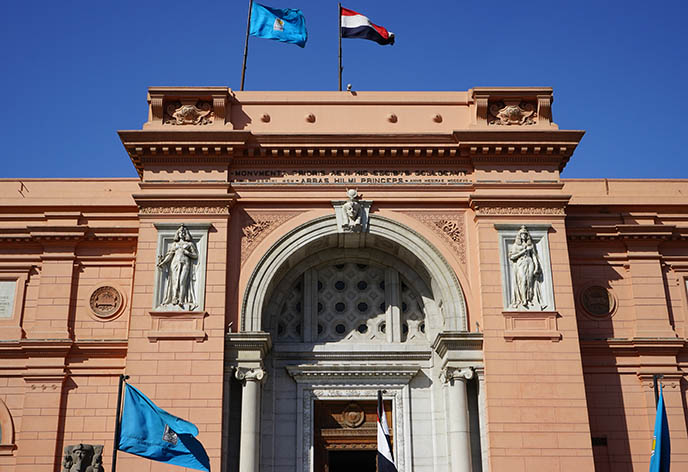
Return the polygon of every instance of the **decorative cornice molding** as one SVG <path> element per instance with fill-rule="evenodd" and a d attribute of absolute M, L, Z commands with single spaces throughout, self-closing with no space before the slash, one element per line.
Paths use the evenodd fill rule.
<path fill-rule="evenodd" d="M 483 344 L 483 334 L 475 332 L 451 331 L 446 331 L 438 333 L 433 342 L 432 347 L 442 359 L 449 351 L 470 350 L 482 350 Z"/>
<path fill-rule="evenodd" d="M 420 370 L 419 366 L 411 365 L 407 366 L 373 365 L 352 365 L 310 365 L 288 366 L 285 367 L 290 376 L 294 378 L 297 382 L 302 381 L 312 382 L 317 381 L 330 381 L 334 379 L 341 380 L 345 379 L 368 380 L 380 380 L 380 379 L 401 381 L 405 383 L 411 380 Z"/>
<path fill-rule="evenodd" d="M 139 205 L 139 213 L 142 215 L 192 215 L 197 214 L 210 215 L 214 214 L 223 215 L 229 215 L 230 211 L 230 205 L 210 206 L 176 206 L 172 205 L 166 206 L 145 206 Z"/>

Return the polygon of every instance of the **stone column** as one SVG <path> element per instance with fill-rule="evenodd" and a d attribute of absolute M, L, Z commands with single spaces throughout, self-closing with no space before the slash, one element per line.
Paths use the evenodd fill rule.
<path fill-rule="evenodd" d="M 469 423 L 466 382 L 474 376 L 473 368 L 456 368 L 448 367 L 443 370 L 441 375 L 442 379 L 448 386 L 448 401 L 449 405 L 448 431 L 450 447 L 451 472 L 472 472 Z"/>
<path fill-rule="evenodd" d="M 260 447 L 260 419 L 261 397 L 261 384 L 267 374 L 262 368 L 245 368 L 241 367 L 236 370 L 235 377 L 241 381 L 243 386 L 242 395 L 241 420 L 239 472 L 259 472 Z"/>

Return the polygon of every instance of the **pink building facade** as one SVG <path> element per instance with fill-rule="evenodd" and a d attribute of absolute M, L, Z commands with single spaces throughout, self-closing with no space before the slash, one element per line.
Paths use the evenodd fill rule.
<path fill-rule="evenodd" d="M 239 92 L 224 88 L 155 88 L 148 89 L 149 117 L 141 130 L 118 132 L 139 179 L 2 179 L 0 190 L 0 471 L 61 471 L 73 445 L 92 444 L 106 471 L 111 469 L 118 381 L 121 374 L 162 408 L 197 425 L 214 471 L 334 471 L 347 467 L 374 471 L 374 421 L 368 414 L 379 390 L 384 390 L 399 471 L 627 471 L 648 469 L 655 413 L 654 375 L 661 373 L 676 471 L 688 467 L 688 356 L 686 324 L 688 313 L 688 180 L 560 179 L 560 175 L 585 132 L 562 130 L 553 122 L 551 88 L 475 88 L 465 92 Z M 176 467 L 119 452 L 120 470 L 167 471 Z"/>

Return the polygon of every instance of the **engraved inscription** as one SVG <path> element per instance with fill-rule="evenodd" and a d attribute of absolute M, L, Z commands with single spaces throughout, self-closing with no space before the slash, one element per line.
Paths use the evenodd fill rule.
<path fill-rule="evenodd" d="M 16 281 L 0 281 L 0 319 L 7 318 L 12 318 L 14 310 L 14 301 L 16 290 Z"/>

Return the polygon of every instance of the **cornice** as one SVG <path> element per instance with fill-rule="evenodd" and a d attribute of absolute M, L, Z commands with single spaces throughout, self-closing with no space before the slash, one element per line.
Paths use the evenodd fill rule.
<path fill-rule="evenodd" d="M 621 225 L 595 225 L 584 227 L 571 227 L 567 228 L 567 238 L 570 240 L 620 240 L 624 241 L 639 240 L 683 240 L 688 238 L 688 228 L 681 228 L 674 225 L 644 225 L 625 224 Z"/>
<path fill-rule="evenodd" d="M 580 344 L 583 351 L 589 354 L 595 351 L 611 351 L 620 356 L 632 356 L 653 354 L 664 355 L 675 355 L 681 350 L 688 346 L 688 340 L 681 338 L 647 338 L 637 337 L 635 338 L 612 338 L 592 340 L 581 340 Z"/>
<path fill-rule="evenodd" d="M 298 381 L 331 381 L 337 379 L 342 379 L 377 380 L 382 379 L 403 381 L 408 382 L 420 371 L 420 367 L 416 365 L 401 366 L 393 365 L 349 365 L 310 365 L 286 366 L 285 368 L 291 377 Z"/>
<path fill-rule="evenodd" d="M 445 357 L 448 351 L 461 350 L 482 350 L 483 344 L 483 334 L 474 332 L 452 331 L 439 332 L 438 334 L 433 342 L 432 347 L 440 357 Z"/>

